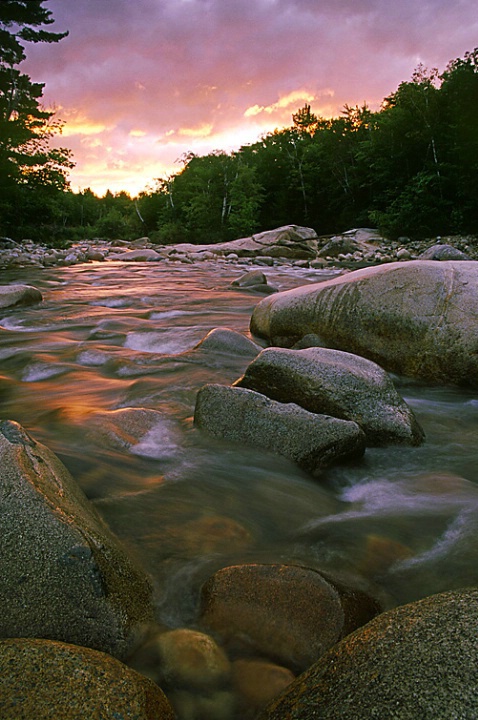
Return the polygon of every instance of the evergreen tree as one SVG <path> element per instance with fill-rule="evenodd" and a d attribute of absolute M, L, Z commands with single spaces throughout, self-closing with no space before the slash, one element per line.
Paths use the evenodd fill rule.
<path fill-rule="evenodd" d="M 44 109 L 41 105 L 44 84 L 32 82 L 31 78 L 16 67 L 26 58 L 24 43 L 58 42 L 68 33 L 55 33 L 42 29 L 52 23 L 51 12 L 43 7 L 45 0 L 1 0 L 0 5 L 0 190 L 2 198 L 0 208 L 3 232 L 22 226 L 28 227 L 30 214 L 38 220 L 38 212 L 41 206 L 45 221 L 52 203 L 39 201 L 46 194 L 50 202 L 53 192 L 67 188 L 67 172 L 73 166 L 70 151 L 64 148 L 50 149 L 49 144 L 51 137 L 61 130 L 61 123 L 53 119 L 54 113 Z"/>

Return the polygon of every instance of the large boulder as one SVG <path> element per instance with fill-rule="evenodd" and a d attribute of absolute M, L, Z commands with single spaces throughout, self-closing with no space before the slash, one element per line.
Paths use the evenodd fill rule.
<path fill-rule="evenodd" d="M 360 270 L 317 284 L 303 286 L 265 298 L 256 306 L 251 321 L 251 332 L 257 336 L 265 337 L 274 345 L 290 346 L 309 333 L 316 333 L 325 345 L 367 357 L 389 371 L 437 382 L 446 382 L 478 386 L 478 262 L 444 261 L 418 261 L 400 262 Z"/>
<path fill-rule="evenodd" d="M 117 253 L 113 253 L 108 256 L 108 260 L 115 260 L 134 262 L 154 262 L 162 260 L 162 257 L 159 253 L 152 249 L 143 248 L 145 249 L 128 250 L 124 252 Z"/>
<path fill-rule="evenodd" d="M 311 413 L 292 403 L 288 404 L 279 403 L 251 390 L 208 383 L 197 394 L 194 422 L 200 428 L 217 437 L 266 449 L 283 455 L 293 460 L 306 471 L 317 474 L 325 467 L 338 460 L 364 455 L 365 436 L 356 423 Z"/>
<path fill-rule="evenodd" d="M 293 402 L 310 411 L 356 422 L 366 434 L 368 444 L 373 446 L 395 443 L 418 445 L 423 440 L 424 434 L 412 411 L 397 392 L 389 375 L 376 364 L 359 356 L 328 348 L 314 347 L 309 349 L 295 350 L 279 348 L 268 348 L 262 351 L 248 367 L 243 377 L 236 382 L 236 386 L 249 388 L 281 402 Z"/>
<path fill-rule="evenodd" d="M 460 250 L 449 244 L 436 244 L 426 249 L 417 259 L 422 260 L 451 261 L 449 260 L 462 261 L 469 261 L 471 258 Z"/>
<path fill-rule="evenodd" d="M 358 590 L 346 592 L 336 587 L 316 570 L 300 566 L 280 564 L 248 564 L 225 567 L 215 573 L 202 587 L 200 624 L 219 635 L 232 653 L 255 654 L 274 660 L 296 672 L 306 669 L 350 630 L 370 620 L 378 611 L 378 605 L 364 593 Z"/>
<path fill-rule="evenodd" d="M 176 245 L 170 250 L 165 250 L 171 258 L 172 254 L 210 251 L 216 255 L 227 255 L 234 252 L 239 257 L 260 257 L 265 256 L 284 257 L 300 259 L 315 258 L 318 238 L 316 232 L 311 228 L 294 225 L 288 225 L 271 230 L 262 232 L 251 236 L 213 245 L 194 245 L 185 243 Z"/>
<path fill-rule="evenodd" d="M 29 285 L 14 285 L 0 286 L 0 309 L 18 305 L 28 305 L 35 304 L 42 301 L 42 295 L 39 290 L 31 286 Z"/>
<path fill-rule="evenodd" d="M 353 254 L 357 252 L 374 256 L 377 251 L 381 250 L 386 241 L 380 235 L 376 229 L 362 228 L 348 230 L 342 234 L 331 237 L 325 245 L 318 251 L 318 258 L 324 257 L 337 258 L 341 255 Z"/>
<path fill-rule="evenodd" d="M 130 718 L 136 720 L 175 720 L 173 710 L 161 689 L 153 682 L 106 654 L 90 649 L 54 641 L 35 639 L 11 639 L 0 641 L 0 716 L 5 719 L 18 720 L 29 718 L 37 720 L 50 720 L 56 718 L 63 720 L 76 720 L 108 718 Z"/>
<path fill-rule="evenodd" d="M 32 637 L 53 639 L 101 650 L 119 658 L 125 657 L 140 638 L 152 615 L 151 587 L 148 578 L 130 559 L 119 542 L 106 526 L 58 458 L 44 446 L 32 439 L 17 423 L 3 420 L 0 424 L 0 553 L 2 568 L 2 580 L 0 584 L 0 638 Z"/>
<path fill-rule="evenodd" d="M 478 637 L 476 630 L 478 619 L 478 590 L 474 588 L 435 595 L 384 613 L 341 641 L 283 692 L 260 716 L 260 720 L 337 720 L 369 720 L 373 718 L 408 720 L 446 718 L 475 719 L 478 700 Z"/>

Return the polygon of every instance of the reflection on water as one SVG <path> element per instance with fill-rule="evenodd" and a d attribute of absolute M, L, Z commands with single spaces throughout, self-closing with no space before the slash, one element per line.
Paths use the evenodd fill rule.
<path fill-rule="evenodd" d="M 478 401 L 472 393 L 453 388 L 432 388 L 396 377 L 398 389 L 413 408 L 426 433 L 426 444 L 417 448 L 377 448 L 368 450 L 361 462 L 330 470 L 317 482 L 282 458 L 208 438 L 193 427 L 192 418 L 197 390 L 206 382 L 232 383 L 248 365 L 245 358 L 191 349 L 214 327 L 227 327 L 249 336 L 249 320 L 258 295 L 229 287 L 242 269 L 226 265 L 179 266 L 144 263 L 133 267 L 110 264 L 69 267 L 6 274 L 2 281 L 31 283 L 43 291 L 45 302 L 35 307 L 3 310 L 0 319 L 0 416 L 18 421 L 39 440 L 56 452 L 117 534 L 122 538 L 155 578 L 158 622 L 177 627 L 193 621 L 200 584 L 213 572 L 226 564 L 245 561 L 297 562 L 331 571 L 357 574 L 371 584 L 385 605 L 392 606 L 438 591 L 478 583 L 476 436 L 478 428 Z M 270 281 L 281 289 L 320 280 L 322 273 L 284 267 L 266 269 Z M 151 411 L 142 417 L 130 409 Z"/>

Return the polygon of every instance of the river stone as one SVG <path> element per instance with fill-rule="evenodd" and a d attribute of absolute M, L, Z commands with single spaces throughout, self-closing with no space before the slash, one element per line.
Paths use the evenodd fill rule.
<path fill-rule="evenodd" d="M 163 258 L 159 253 L 152 249 L 139 249 L 135 250 L 131 250 L 119 253 L 114 253 L 109 255 L 107 259 L 111 260 L 132 261 L 138 262 L 145 261 L 159 261 Z"/>
<path fill-rule="evenodd" d="M 274 345 L 290 346 L 309 333 L 316 333 L 322 340 L 322 344 L 367 357 L 389 371 L 430 381 L 478 386 L 478 262 L 416 260 L 405 263 L 399 262 L 358 270 L 322 283 L 303 286 L 265 298 L 256 305 L 251 321 L 251 330 L 254 335 L 267 338 Z"/>
<path fill-rule="evenodd" d="M 86 648 L 54 641 L 35 639 L 11 639 L 0 641 L 0 716 L 5 719 L 66 720 L 102 720 L 108 718 L 139 720 L 175 720 L 173 710 L 161 689 L 150 680 L 106 654 Z"/>
<path fill-rule="evenodd" d="M 238 278 L 231 282 L 231 286 L 240 287 L 240 288 L 258 285 L 261 284 L 267 284 L 267 278 L 263 272 L 259 270 L 255 269 L 242 275 Z"/>
<path fill-rule="evenodd" d="M 431 596 L 384 613 L 341 641 L 299 678 L 259 716 L 259 720 L 365 720 L 372 718 L 410 720 L 435 720 L 439 718 L 459 718 L 463 720 L 476 720 L 478 704 L 478 636 L 476 632 L 478 621 L 478 589 L 472 588 Z"/>
<path fill-rule="evenodd" d="M 2 581 L 0 585 L 0 637 L 32 637 L 53 639 L 101 650 L 119 658 L 125 657 L 139 639 L 152 614 L 151 587 L 146 575 L 134 565 L 119 542 L 106 526 L 63 465 L 51 451 L 30 437 L 19 424 L 9 421 L 0 421 L 0 552 L 2 560 Z"/>
<path fill-rule="evenodd" d="M 240 333 L 227 328 L 218 327 L 211 330 L 192 350 L 205 350 L 217 353 L 237 355 L 249 358 L 253 358 L 260 352 L 262 348 L 251 340 Z"/>
<path fill-rule="evenodd" d="M 31 305 L 42 301 L 42 295 L 39 290 L 31 286 L 17 284 L 19 285 L 14 285 L 0 286 L 0 309 L 18 305 Z"/>
<path fill-rule="evenodd" d="M 197 394 L 194 421 L 196 425 L 214 436 L 263 448 L 283 455 L 293 460 L 304 469 L 314 475 L 320 473 L 321 469 L 341 459 L 363 456 L 365 445 L 365 435 L 356 423 L 312 413 L 292 403 L 279 403 L 251 390 L 208 383 Z"/>
<path fill-rule="evenodd" d="M 254 718 L 256 713 L 294 681 L 295 676 L 289 669 L 261 659 L 246 658 L 235 660 L 232 665 L 232 676 L 234 689 L 241 705 L 241 720 L 245 718 Z"/>
<path fill-rule="evenodd" d="M 168 687 L 179 688 L 194 688 L 205 691 L 222 686 L 228 681 L 231 673 L 231 668 L 229 660 L 225 653 L 210 635 L 186 628 L 180 628 L 159 635 L 155 641 L 158 658 L 159 681 Z"/>
<path fill-rule="evenodd" d="M 309 349 L 295 350 L 271 348 L 264 349 L 248 367 L 243 377 L 238 380 L 235 385 L 257 391 L 283 403 L 293 402 L 310 411 L 356 422 L 365 433 L 368 445 L 376 446 L 393 443 L 417 445 L 423 441 L 424 434 L 412 411 L 397 392 L 389 375 L 376 364 L 359 356 L 327 348 L 314 347 Z"/>
<path fill-rule="evenodd" d="M 200 624 L 221 637 L 232 652 L 255 652 L 297 672 L 301 672 L 308 667 L 341 638 L 344 626 L 344 613 L 338 591 L 315 570 L 289 565 L 274 565 L 251 564 L 226 567 L 215 573 L 202 587 Z"/>
<path fill-rule="evenodd" d="M 418 259 L 421 260 L 450 261 L 450 260 L 459 261 L 469 261 L 471 258 L 460 250 L 448 244 L 437 244 L 428 248 L 422 253 L 419 255 Z"/>
<path fill-rule="evenodd" d="M 175 456 L 177 448 L 181 441 L 181 436 L 179 427 L 173 419 L 165 413 L 147 408 L 126 407 L 114 410 L 94 411 L 79 421 L 85 426 L 85 436 L 88 440 L 101 447 L 113 448 L 119 450 L 126 450 L 136 455 L 161 459 L 169 459 Z"/>

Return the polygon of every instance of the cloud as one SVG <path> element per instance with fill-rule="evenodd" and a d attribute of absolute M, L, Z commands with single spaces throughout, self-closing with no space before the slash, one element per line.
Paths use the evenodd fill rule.
<path fill-rule="evenodd" d="M 77 165 L 71 176 L 74 187 L 87 182 L 94 189 L 110 181 L 112 187 L 127 181 L 130 189 L 177 168 L 173 161 L 188 149 L 198 153 L 221 148 L 228 150 L 259 138 L 260 134 L 291 123 L 291 115 L 307 101 L 314 112 L 326 116 L 338 114 L 345 103 L 352 105 L 367 102 L 373 107 L 411 75 L 418 63 L 443 69 L 447 61 L 473 49 L 478 33 L 475 0 L 422 0 L 313 0 L 101 0 L 49 0 L 48 6 L 56 21 L 52 30 L 69 30 L 70 35 L 59 43 L 29 45 L 25 70 L 37 81 L 46 83 L 44 96 L 46 104 L 62 107 L 58 115 L 67 121 L 64 133 L 74 152 Z"/>

